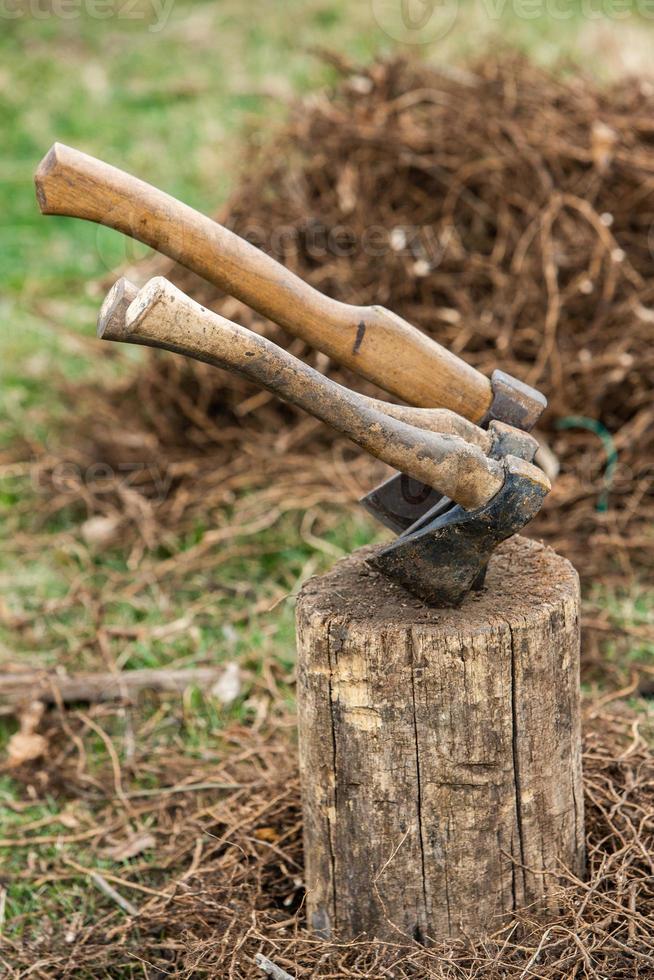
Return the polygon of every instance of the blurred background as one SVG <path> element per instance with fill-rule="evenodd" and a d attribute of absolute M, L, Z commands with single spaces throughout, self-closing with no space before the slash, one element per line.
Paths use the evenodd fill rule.
<path fill-rule="evenodd" d="M 192 2 L 188 0 L 0 0 L 0 256 L 0 807 L 4 807 L 0 892 L 8 976 L 78 976 L 228 976 L 215 939 L 256 906 L 267 935 L 302 907 L 301 848 L 293 750 L 293 598 L 302 580 L 381 534 L 353 503 L 385 470 L 311 422 L 241 383 L 177 359 L 96 342 L 95 321 L 104 293 L 121 272 L 140 282 L 166 273 L 204 303 L 287 344 L 276 328 L 116 232 L 80 221 L 39 215 L 32 174 L 55 139 L 137 174 L 239 231 L 258 234 L 262 246 L 332 296 L 394 308 L 487 372 L 497 365 L 544 387 L 553 406 L 539 434 L 560 474 L 550 508 L 534 531 L 576 562 L 585 593 L 584 691 L 596 726 L 588 735 L 593 752 L 632 790 L 649 764 L 648 705 L 654 689 L 653 472 L 654 158 L 653 4 L 647 0 L 305 0 Z M 34 711 L 2 694 L 3 678 L 155 670 L 192 671 L 216 669 L 210 685 L 191 674 L 176 695 L 144 691 L 110 703 L 56 704 Z M 219 896 L 210 910 L 183 890 L 173 925 L 166 903 L 182 880 Z M 380 257 L 367 254 L 360 241 L 371 224 L 387 230 L 389 244 Z M 292 350 L 352 386 L 361 383 L 295 343 Z M 315 245 L 338 226 L 354 237 L 349 251 Z M 234 826 L 242 861 L 214 844 Z M 280 803 L 263 821 L 258 811 L 278 789 Z M 239 959 L 234 976 L 259 975 Z M 242 939 L 249 956 L 262 937 Z M 633 739 L 628 773 L 623 739 Z"/>

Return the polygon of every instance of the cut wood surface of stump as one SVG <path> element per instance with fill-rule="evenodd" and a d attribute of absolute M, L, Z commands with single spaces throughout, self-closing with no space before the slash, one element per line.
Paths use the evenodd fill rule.
<path fill-rule="evenodd" d="M 485 591 L 468 597 L 460 609 L 430 609 L 365 565 L 366 549 L 338 563 L 329 574 L 306 583 L 297 605 L 299 738 L 304 807 L 307 908 L 310 927 L 322 935 L 347 938 L 365 934 L 392 941 L 408 935 L 421 941 L 494 931 L 518 908 L 555 910 L 557 881 L 564 866 L 579 876 L 584 870 L 584 843 L 579 688 L 579 583 L 573 567 L 547 547 L 523 538 L 514 538 L 499 548 L 490 564 Z"/>

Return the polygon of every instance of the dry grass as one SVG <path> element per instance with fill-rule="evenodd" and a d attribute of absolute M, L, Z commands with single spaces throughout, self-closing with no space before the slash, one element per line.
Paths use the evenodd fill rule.
<path fill-rule="evenodd" d="M 462 940 L 422 947 L 411 941 L 388 946 L 363 939 L 353 943 L 321 942 L 305 931 L 303 913 L 301 817 L 295 753 L 289 750 L 289 717 L 263 732 L 234 725 L 224 733 L 224 761 L 213 765 L 186 760 L 173 751 L 151 753 L 150 742 L 139 737 L 128 767 L 90 773 L 79 751 L 90 725 L 103 731 L 108 709 L 53 716 L 47 735 L 53 748 L 47 768 L 34 767 L 20 774 L 26 788 L 47 785 L 71 801 L 66 828 L 59 830 L 43 821 L 21 830 L 10 843 L 27 854 L 37 854 L 46 845 L 75 839 L 107 861 L 102 876 L 133 908 L 127 916 L 115 900 L 105 903 L 92 923 L 32 921 L 21 941 L 11 940 L 2 951 L 9 977 L 117 976 L 254 978 L 262 975 L 253 958 L 259 951 L 297 978 L 393 977 L 406 978 L 606 977 L 629 980 L 654 976 L 654 942 L 651 925 L 654 908 L 654 761 L 638 715 L 618 705 L 587 706 L 584 762 L 587 815 L 588 878 L 562 884 L 560 917 L 544 923 L 528 908 L 484 941 Z M 37 890 L 47 882 L 93 881 L 88 863 L 52 855 L 18 873 L 21 880 Z M 109 861 L 127 842 L 136 848 L 135 857 Z M 150 792 L 131 788 L 145 774 L 158 787 Z M 145 835 L 156 850 L 154 860 L 138 852 Z"/>

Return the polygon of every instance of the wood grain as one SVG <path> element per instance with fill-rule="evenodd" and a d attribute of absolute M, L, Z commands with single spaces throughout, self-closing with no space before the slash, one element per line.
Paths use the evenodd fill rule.
<path fill-rule="evenodd" d="M 218 223 L 141 180 L 73 148 L 56 142 L 39 166 L 35 178 L 37 197 L 42 213 L 77 217 L 112 227 L 164 253 L 349 368 L 412 405 L 449 408 L 475 423 L 483 419 L 493 399 L 489 379 L 396 315 L 380 306 L 358 307 L 328 298 L 258 249 Z"/>
<path fill-rule="evenodd" d="M 125 330 L 130 339 L 196 358 L 221 368 L 235 371 L 320 419 L 373 455 L 411 477 L 426 483 L 466 508 L 480 507 L 495 495 L 504 482 L 504 469 L 500 463 L 485 456 L 480 449 L 456 437 L 426 431 L 371 408 L 358 394 L 335 383 L 265 338 L 202 307 L 162 277 L 151 280 L 138 294 L 126 311 Z M 532 466 L 533 477 L 540 482 L 546 478 Z"/>
<path fill-rule="evenodd" d="M 521 537 L 502 545 L 491 562 L 485 593 L 468 597 L 460 609 L 428 609 L 392 583 L 370 571 L 364 561 L 368 549 L 340 562 L 329 574 L 306 583 L 297 602 L 299 740 L 303 801 L 308 920 L 315 932 L 350 940 L 362 934 L 396 942 L 404 936 L 422 941 L 494 933 L 519 908 L 530 906 L 530 917 L 557 910 L 556 884 L 564 866 L 581 877 L 584 866 L 584 837 L 579 674 L 579 583 L 573 567 L 546 547 Z"/>
<path fill-rule="evenodd" d="M 97 334 L 99 338 L 115 341 L 131 342 L 126 325 L 126 314 L 128 308 L 138 294 L 139 290 L 137 286 L 123 276 L 111 288 L 102 304 L 97 323 Z"/>

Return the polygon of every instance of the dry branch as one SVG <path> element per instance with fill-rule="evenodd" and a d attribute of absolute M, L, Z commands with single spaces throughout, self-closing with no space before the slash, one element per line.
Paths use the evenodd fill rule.
<path fill-rule="evenodd" d="M 27 700 L 51 703 L 99 702 L 117 700 L 132 700 L 143 691 L 180 693 L 192 686 L 205 690 L 212 689 L 224 672 L 224 666 L 214 668 L 197 668 L 180 670 L 154 669 L 133 670 L 117 673 L 90 673 L 70 676 L 40 671 L 20 671 L 0 674 L 0 705 L 4 702 L 5 708 L 22 704 Z"/>
<path fill-rule="evenodd" d="M 255 957 L 255 961 L 258 967 L 273 980 L 294 980 L 294 978 L 288 973 L 282 969 L 262 954 L 257 954 Z"/>

